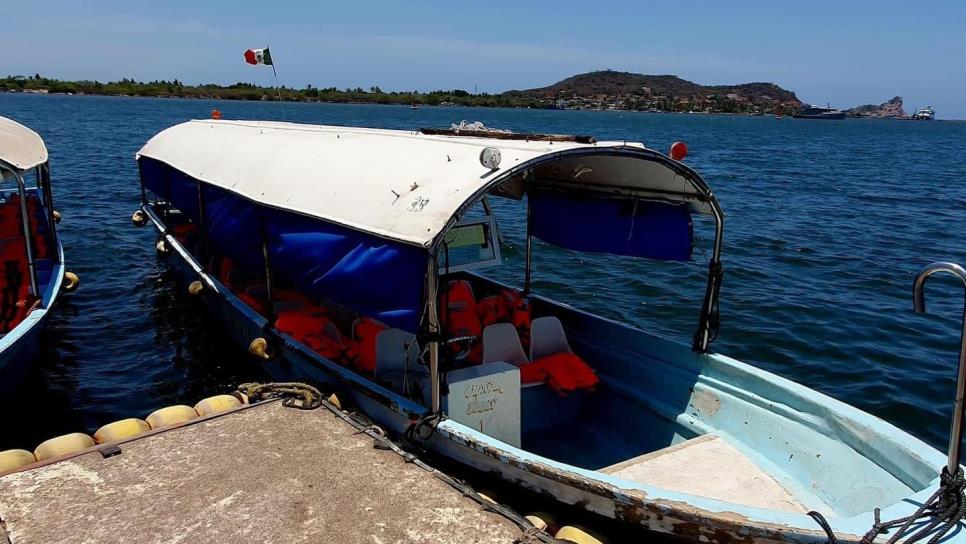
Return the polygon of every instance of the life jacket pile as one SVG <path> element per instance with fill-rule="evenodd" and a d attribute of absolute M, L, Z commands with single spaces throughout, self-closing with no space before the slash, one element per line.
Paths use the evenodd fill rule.
<path fill-rule="evenodd" d="M 520 366 L 520 376 L 522 384 L 528 384 L 545 382 L 553 389 L 563 396 L 579 389 L 593 391 L 600 382 L 592 367 L 575 354 L 567 352 L 562 352 L 538 359 Z"/>
<path fill-rule="evenodd" d="M 526 350 L 529 345 L 531 314 L 530 302 L 518 290 L 504 289 L 496 294 L 485 297 L 477 302 L 471 284 L 466 280 L 451 280 L 443 297 L 447 312 L 445 319 L 446 331 L 450 337 L 472 336 L 478 338 L 465 357 L 466 363 L 475 364 L 482 362 L 482 334 L 485 327 L 497 323 L 508 322 L 514 324 Z M 449 345 L 454 355 L 459 354 L 466 347 L 457 343 Z"/>
<path fill-rule="evenodd" d="M 361 373 L 372 375 L 375 368 L 375 356 L 376 336 L 383 330 L 387 330 L 387 326 L 373 319 L 366 317 L 356 319 L 352 327 L 353 333 L 351 338 L 343 335 L 324 307 L 308 304 L 300 308 L 279 312 L 275 323 L 278 330 L 289 335 L 323 357 Z"/>
<path fill-rule="evenodd" d="M 23 236 L 22 218 L 19 194 L 10 195 L 7 202 L 0 205 L 0 333 L 7 333 L 23 321 L 37 300 L 35 296 L 30 294 L 29 272 L 26 246 Z M 28 195 L 27 201 L 29 224 L 34 244 L 35 259 L 48 259 L 51 252 L 48 238 L 45 234 L 47 229 L 43 214 L 36 195 Z"/>

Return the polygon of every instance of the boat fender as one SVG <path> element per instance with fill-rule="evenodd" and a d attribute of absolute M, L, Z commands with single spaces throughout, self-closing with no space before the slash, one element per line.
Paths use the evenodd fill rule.
<path fill-rule="evenodd" d="M 110 423 L 99 428 L 94 434 L 94 441 L 98 444 L 102 444 L 108 442 L 118 442 L 139 435 L 152 429 L 147 422 L 136 418 L 128 418 Z"/>
<path fill-rule="evenodd" d="M 602 538 L 592 534 L 589 530 L 582 527 L 568 525 L 561 527 L 554 536 L 557 540 L 561 540 L 578 544 L 604 544 L 605 541 Z"/>
<path fill-rule="evenodd" d="M 34 451 L 34 455 L 38 461 L 42 461 L 56 457 L 80 451 L 95 446 L 93 438 L 83 433 L 72 433 L 52 438 L 43 442 Z"/>
<path fill-rule="evenodd" d="M 148 415 L 146 419 L 147 424 L 153 429 L 156 429 L 186 422 L 198 417 L 198 413 L 194 408 L 184 405 L 175 405 L 162 408 L 155 411 Z"/>
<path fill-rule="evenodd" d="M 555 533 L 558 529 L 558 525 L 555 519 L 549 514 L 545 512 L 534 512 L 524 517 L 538 529 L 551 534 Z"/>
<path fill-rule="evenodd" d="M 148 218 L 144 211 L 138 208 L 132 215 L 131 219 L 134 226 L 138 227 L 142 227 L 147 224 Z"/>
<path fill-rule="evenodd" d="M 53 218 L 55 223 L 59 224 L 62 220 L 62 216 L 60 212 L 56 210 L 55 209 L 52 213 Z"/>
<path fill-rule="evenodd" d="M 156 248 L 157 252 L 160 256 L 164 256 L 168 254 L 170 249 L 164 237 L 160 237 L 156 244 Z"/>
<path fill-rule="evenodd" d="M 200 294 L 204 291 L 204 284 L 199 280 L 195 280 L 190 283 L 188 287 L 188 291 L 190 295 L 196 296 Z"/>
<path fill-rule="evenodd" d="M 31 464 L 37 461 L 33 453 L 20 449 L 13 449 L 0 452 L 0 475 Z"/>
<path fill-rule="evenodd" d="M 273 354 L 269 347 L 268 341 L 262 337 L 257 337 L 250 342 L 248 349 L 249 353 L 261 359 L 268 360 L 272 358 Z"/>
<path fill-rule="evenodd" d="M 223 394 L 206 398 L 199 402 L 194 407 L 199 416 L 203 417 L 209 415 L 239 407 L 243 404 L 235 397 L 227 394 Z"/>
<path fill-rule="evenodd" d="M 487 502 L 495 505 L 499 505 L 499 502 L 493 497 L 496 497 L 496 494 L 489 490 L 483 490 L 481 491 L 477 491 L 477 495 L 482 499 Z"/>
<path fill-rule="evenodd" d="M 76 290 L 79 285 L 80 281 L 79 276 L 73 272 L 69 271 L 65 273 L 64 278 L 63 289 L 67 292 L 72 292 Z"/>

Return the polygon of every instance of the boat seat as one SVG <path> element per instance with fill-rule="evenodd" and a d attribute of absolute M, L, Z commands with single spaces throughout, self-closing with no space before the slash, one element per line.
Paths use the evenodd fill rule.
<path fill-rule="evenodd" d="M 573 353 L 567 340 L 561 321 L 555 316 L 545 316 L 532 320 L 530 334 L 530 360 L 535 361 L 542 358 L 560 353 Z"/>
<path fill-rule="evenodd" d="M 482 339 L 483 351 L 483 364 L 502 361 L 519 366 L 529 362 L 526 354 L 523 349 L 519 334 L 513 323 L 498 323 L 487 326 L 483 331 Z"/>
<path fill-rule="evenodd" d="M 662 488 L 671 491 L 690 494 L 738 504 L 761 508 L 802 514 L 809 510 L 773 477 L 760 468 L 723 438 L 713 435 L 704 435 L 601 469 L 599 471 L 630 481 Z"/>
<path fill-rule="evenodd" d="M 418 376 L 428 375 L 428 369 L 421 365 L 417 364 L 415 360 L 419 353 L 419 348 L 416 342 L 415 335 L 397 328 L 392 328 L 381 331 L 376 335 L 374 376 L 377 381 L 390 384 L 391 388 L 396 391 L 405 394 L 407 372 L 415 382 Z"/>

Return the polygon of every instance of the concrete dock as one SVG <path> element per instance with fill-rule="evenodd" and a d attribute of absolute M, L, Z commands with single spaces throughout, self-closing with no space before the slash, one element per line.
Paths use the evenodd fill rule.
<path fill-rule="evenodd" d="M 108 457 L 95 450 L 0 478 L 0 544 L 135 542 L 139 544 L 213 542 L 335 542 L 381 544 L 410 542 L 509 543 L 521 538 L 523 530 L 503 516 L 488 511 L 430 473 L 390 451 L 374 448 L 373 440 L 325 408 L 305 412 L 268 402 L 221 414 L 192 424 L 149 433 L 120 444 L 121 453 Z"/>

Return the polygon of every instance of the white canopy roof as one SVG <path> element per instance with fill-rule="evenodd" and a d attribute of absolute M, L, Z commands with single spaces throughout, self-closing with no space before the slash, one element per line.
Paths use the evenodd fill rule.
<path fill-rule="evenodd" d="M 577 184 L 674 193 L 690 199 L 709 192 L 701 179 L 688 168 L 638 144 L 607 142 L 592 144 L 494 139 L 459 136 L 433 136 L 405 131 L 309 125 L 273 122 L 216 120 L 194 120 L 174 126 L 154 136 L 137 154 L 161 161 L 201 181 L 218 186 L 267 205 L 309 215 L 396 240 L 428 247 L 466 205 L 493 186 L 527 169 L 539 166 L 538 178 Z M 485 147 L 499 148 L 502 158 L 499 169 L 492 171 L 481 165 L 480 154 Z"/>
<path fill-rule="evenodd" d="M 24 171 L 48 161 L 48 153 L 42 138 L 34 131 L 6 117 L 0 117 L 0 163 L 5 163 L 13 167 L 17 170 Z"/>

